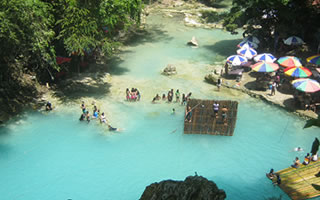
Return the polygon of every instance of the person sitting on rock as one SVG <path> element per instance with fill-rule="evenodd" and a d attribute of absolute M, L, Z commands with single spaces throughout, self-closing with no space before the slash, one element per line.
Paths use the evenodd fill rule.
<path fill-rule="evenodd" d="M 52 109 L 52 104 L 48 101 L 46 105 L 46 111 L 51 111 Z"/>

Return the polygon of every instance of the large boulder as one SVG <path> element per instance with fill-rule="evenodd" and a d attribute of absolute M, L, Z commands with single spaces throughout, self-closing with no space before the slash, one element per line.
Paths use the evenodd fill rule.
<path fill-rule="evenodd" d="M 187 44 L 193 46 L 198 46 L 198 42 L 195 37 L 194 35 L 192 38 Z"/>
<path fill-rule="evenodd" d="M 189 176 L 183 181 L 166 180 L 158 183 L 154 183 L 148 186 L 147 186 L 145 190 L 139 200 L 222 200 L 226 198 L 226 194 L 224 190 L 218 188 L 214 182 L 210 181 L 205 178 L 201 176 Z"/>
<path fill-rule="evenodd" d="M 176 67 L 175 68 L 172 64 L 168 64 L 164 69 L 162 73 L 163 75 L 167 75 L 168 76 L 177 74 Z"/>

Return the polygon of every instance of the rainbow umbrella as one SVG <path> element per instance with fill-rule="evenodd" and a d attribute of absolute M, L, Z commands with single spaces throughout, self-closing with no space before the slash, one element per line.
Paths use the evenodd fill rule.
<path fill-rule="evenodd" d="M 320 54 L 319 54 L 317 55 L 316 55 L 309 57 L 305 60 L 308 60 L 306 61 L 313 64 L 320 65 Z"/>
<path fill-rule="evenodd" d="M 244 41 L 240 42 L 237 46 L 240 48 L 257 48 L 258 46 L 256 43 L 248 41 Z"/>
<path fill-rule="evenodd" d="M 259 62 L 251 66 L 252 70 L 256 71 L 257 72 L 271 72 L 275 71 L 279 69 L 279 65 L 275 63 L 269 62 Z"/>
<path fill-rule="evenodd" d="M 251 59 L 258 54 L 257 53 L 253 48 L 240 48 L 242 49 L 238 49 L 237 52 L 238 54 L 247 58 L 247 59 Z"/>
<path fill-rule="evenodd" d="M 228 63 L 234 65 L 232 66 L 237 66 L 241 65 L 241 64 L 246 62 L 248 61 L 247 58 L 244 57 L 239 55 L 231 55 L 233 56 L 229 56 L 227 59 L 227 61 Z"/>
<path fill-rule="evenodd" d="M 316 80 L 305 78 L 301 78 L 292 81 L 292 85 L 298 90 L 304 92 L 313 93 L 319 91 L 320 91 L 320 85 Z"/>
<path fill-rule="evenodd" d="M 254 59 L 256 62 L 264 61 L 265 62 L 274 62 L 276 59 L 272 54 L 268 53 L 265 53 L 257 55 Z"/>
<path fill-rule="evenodd" d="M 282 66 L 285 67 L 298 67 L 302 66 L 301 62 L 300 61 L 297 57 L 291 56 L 287 56 L 279 58 L 277 62 Z"/>
<path fill-rule="evenodd" d="M 312 75 L 312 72 L 310 70 L 306 68 L 301 66 L 302 67 L 290 67 L 285 69 L 284 71 L 285 75 L 291 76 L 293 77 L 304 78 L 308 77 Z"/>

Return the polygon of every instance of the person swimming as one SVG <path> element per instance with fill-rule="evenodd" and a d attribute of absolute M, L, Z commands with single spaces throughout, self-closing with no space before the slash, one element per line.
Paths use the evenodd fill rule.
<path fill-rule="evenodd" d="M 172 113 L 174 116 L 175 112 L 175 108 L 172 109 Z"/>
<path fill-rule="evenodd" d="M 84 120 L 86 116 L 84 113 L 82 113 L 79 119 L 80 121 L 84 121 Z"/>

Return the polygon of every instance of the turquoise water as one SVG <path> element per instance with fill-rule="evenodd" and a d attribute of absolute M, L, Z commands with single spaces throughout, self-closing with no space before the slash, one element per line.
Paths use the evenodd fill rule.
<path fill-rule="evenodd" d="M 78 122 L 80 111 L 78 102 L 59 107 L 49 114 L 28 111 L 18 119 L 14 119 L 0 129 L 0 189 L 1 199 L 7 200 L 18 199 L 36 199 L 59 200 L 63 199 L 92 200 L 126 200 L 139 199 L 147 185 L 166 179 L 182 180 L 187 176 L 197 173 L 217 183 L 218 187 L 226 191 L 228 199 L 263 199 L 282 195 L 284 199 L 289 199 L 278 187 L 274 187 L 264 174 L 271 168 L 279 170 L 290 166 L 296 156 L 303 157 L 304 153 L 291 152 L 293 148 L 300 146 L 309 151 L 313 140 L 320 133 L 318 128 L 302 129 L 304 121 L 282 110 L 233 91 L 224 90 L 217 92 L 213 86 L 203 82 L 203 75 L 207 69 L 206 65 L 220 60 L 236 43 L 239 36 L 231 36 L 220 31 L 187 28 L 177 21 L 173 25 L 156 15 L 149 23 L 154 24 L 162 23 L 170 40 L 152 39 L 147 42 L 133 43 L 121 54 L 123 61 L 111 67 L 112 80 L 110 92 L 97 102 L 106 113 L 112 125 L 125 129 L 120 132 L 110 132 L 102 125 L 93 120 L 90 124 Z M 179 88 L 185 93 L 192 91 L 195 98 L 231 99 L 240 101 L 235 135 L 231 137 L 200 135 L 183 135 L 183 107 L 173 103 L 150 104 L 151 98 L 155 93 L 163 93 L 171 88 Z M 170 78 L 161 76 L 158 72 L 167 64 L 166 59 L 182 65 L 180 69 L 185 68 L 186 72 L 181 72 L 175 77 Z M 123 101 L 125 87 L 137 86 L 143 94 L 142 102 L 130 103 Z M 196 49 L 187 48 L 184 44 L 194 34 L 209 47 Z M 220 53 L 214 51 L 220 44 L 232 43 Z M 172 107 L 176 108 L 176 115 L 171 115 Z"/>

